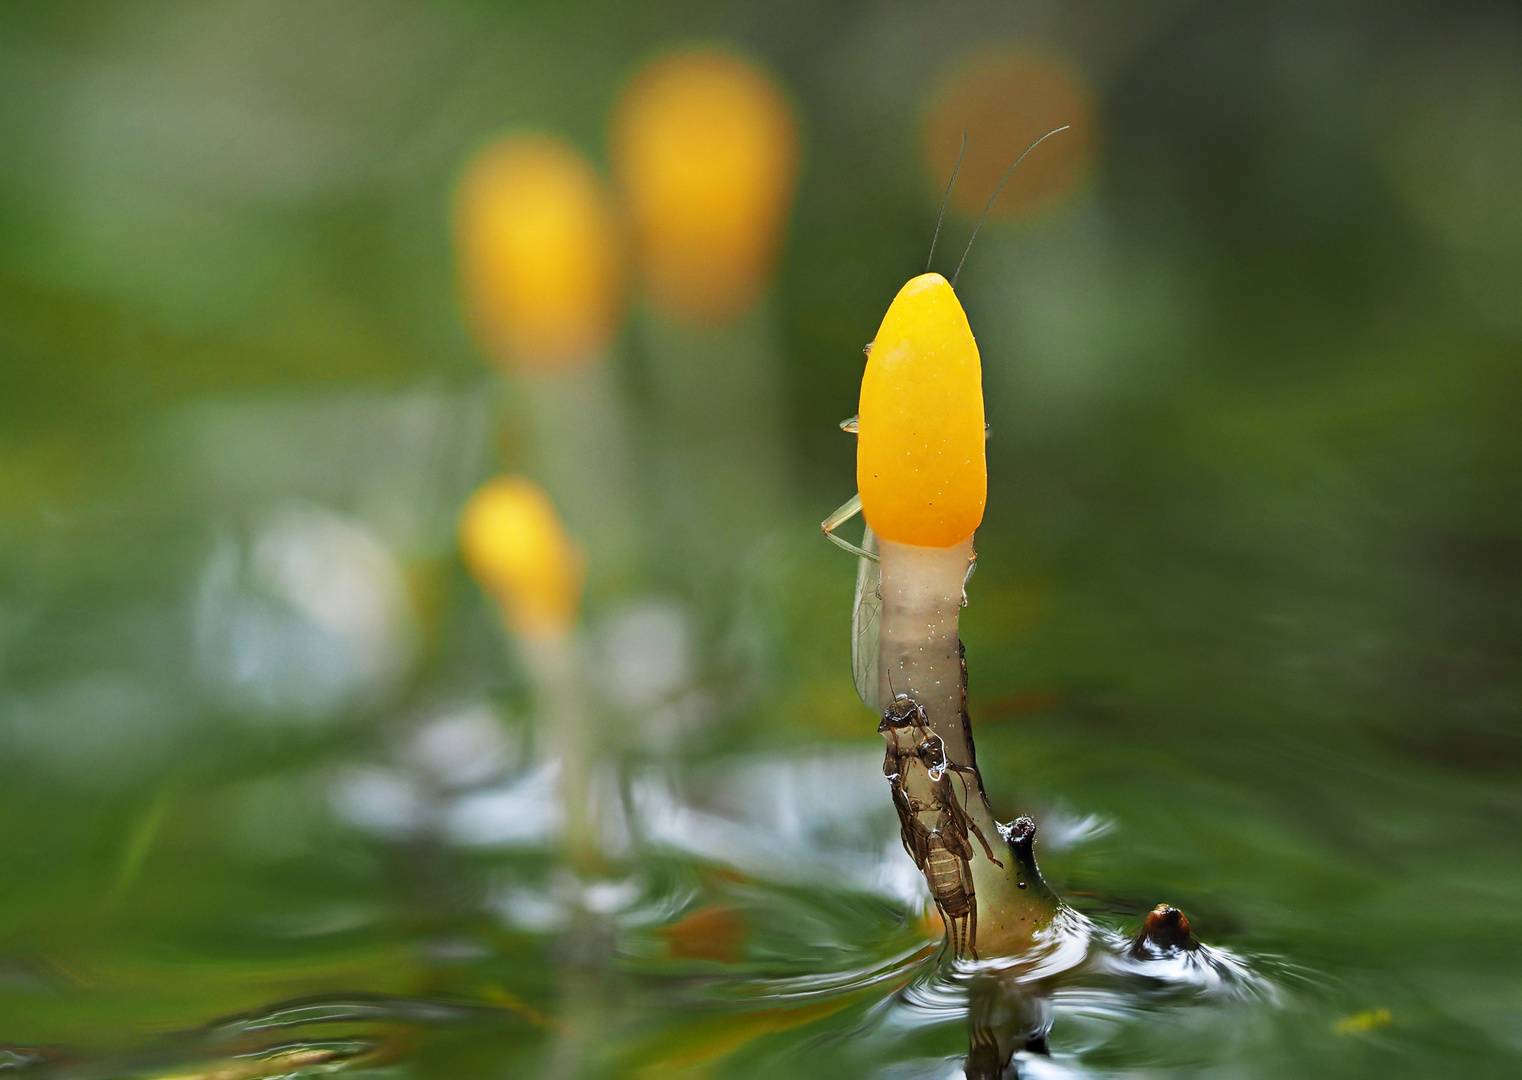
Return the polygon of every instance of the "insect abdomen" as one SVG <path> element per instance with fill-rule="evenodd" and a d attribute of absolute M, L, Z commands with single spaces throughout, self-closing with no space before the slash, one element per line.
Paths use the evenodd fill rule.
<path fill-rule="evenodd" d="M 968 914 L 970 909 L 970 898 L 964 884 L 962 860 L 937 842 L 933 846 L 924 866 L 927 882 L 934 898 L 946 917 L 960 918 Z"/>

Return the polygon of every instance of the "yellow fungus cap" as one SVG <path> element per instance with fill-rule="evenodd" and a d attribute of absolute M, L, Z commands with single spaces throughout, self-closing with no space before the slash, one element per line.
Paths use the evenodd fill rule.
<path fill-rule="evenodd" d="M 695 322 L 719 322 L 741 313 L 761 294 L 772 271 L 780 230 L 791 199 L 798 159 L 796 122 L 786 99 L 766 75 L 742 59 L 722 52 L 701 50 L 671 54 L 649 65 L 626 87 L 614 114 L 611 134 L 613 159 L 631 211 L 646 288 L 655 304 L 672 317 Z"/>
<path fill-rule="evenodd" d="M 896 542 L 926 547 L 951 547 L 969 538 L 982 520 L 987 494 L 984 406 L 979 353 L 963 309 L 949 283 L 940 274 L 926 273 L 906 282 L 890 305 L 872 345 L 862 382 L 858 423 L 857 483 L 864 515 L 877 536 Z"/>
<path fill-rule="evenodd" d="M 469 499 L 460 516 L 458 532 L 463 558 L 472 575 L 501 605 L 513 631 L 532 638 L 558 637 L 570 632 L 577 620 L 586 568 L 580 548 L 569 538 L 550 499 L 534 482 L 520 476 L 501 476 L 486 483 Z"/>
<path fill-rule="evenodd" d="M 554 371 L 586 362 L 606 352 L 617 327 L 621 295 L 620 243 L 610 200 L 597 174 L 575 148 L 545 135 L 524 134 L 503 139 L 484 150 L 468 168 L 455 197 L 455 229 L 463 292 L 476 332 L 495 357 L 515 368 L 531 371 Z"/>

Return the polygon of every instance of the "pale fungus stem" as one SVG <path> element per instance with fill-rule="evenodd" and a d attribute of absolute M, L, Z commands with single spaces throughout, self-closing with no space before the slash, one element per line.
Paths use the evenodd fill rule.
<path fill-rule="evenodd" d="M 1059 903 L 1040 875 L 1031 849 L 1035 826 L 1026 818 L 1007 828 L 997 824 L 984 792 L 966 707 L 966 671 L 959 631 L 964 582 L 973 553 L 972 537 L 946 548 L 926 548 L 879 539 L 881 609 L 878 672 L 881 700 L 891 702 L 903 694 L 925 710 L 931 730 L 940 738 L 953 794 L 969 820 L 968 865 L 976 901 L 976 933 L 967 952 L 983 958 L 1020 953 L 1030 946 L 1034 933 L 1048 925 Z"/>
<path fill-rule="evenodd" d="M 562 841 L 570 865 L 584 869 L 595 867 L 599 860 L 596 825 L 591 810 L 591 778 L 597 751 L 592 728 L 593 714 L 583 689 L 584 678 L 574 640 L 570 635 L 523 640 L 519 645 L 535 691 L 536 737 L 542 754 L 560 763 L 559 783 L 563 816 Z"/>
<path fill-rule="evenodd" d="M 971 764 L 971 755 L 959 728 L 962 690 L 959 630 L 962 586 L 973 551 L 972 537 L 948 548 L 928 548 L 879 539 L 878 552 L 881 569 L 881 598 L 879 659 L 880 701 L 892 701 L 896 694 L 907 694 L 925 708 L 933 726 L 945 742 L 948 758 L 956 764 Z"/>

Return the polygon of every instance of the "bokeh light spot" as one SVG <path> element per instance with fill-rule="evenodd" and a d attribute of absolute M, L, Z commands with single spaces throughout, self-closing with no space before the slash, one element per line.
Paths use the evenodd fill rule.
<path fill-rule="evenodd" d="M 634 223 L 645 287 L 658 309 L 679 320 L 707 323 L 726 321 L 747 309 L 762 293 L 774 267 L 780 233 L 790 205 L 798 164 L 798 135 L 791 105 L 768 75 L 741 58 L 715 50 L 694 50 L 665 55 L 639 72 L 625 89 L 613 115 L 611 139 L 613 157 Z"/>
<path fill-rule="evenodd" d="M 456 195 L 455 233 L 464 297 L 477 335 L 494 360 L 517 370 L 546 371 L 575 366 L 604 354 L 615 334 L 621 307 L 621 251 L 610 200 L 593 168 L 575 149 L 555 137 L 521 133 L 501 140 L 481 151 L 468 168 Z"/>
<path fill-rule="evenodd" d="M 964 131 L 968 138 L 966 156 L 950 197 L 950 206 L 968 215 L 979 215 L 1012 163 L 1040 136 L 1067 123 L 1071 128 L 1042 144 L 1011 176 L 990 213 L 990 219 L 1025 218 L 1052 207 L 1071 196 L 1092 168 L 1096 138 L 1094 103 L 1090 89 L 1074 67 L 1050 54 L 1010 49 L 990 49 L 955 64 L 934 91 L 923 127 L 924 160 L 931 189 L 939 200 L 956 162 Z"/>

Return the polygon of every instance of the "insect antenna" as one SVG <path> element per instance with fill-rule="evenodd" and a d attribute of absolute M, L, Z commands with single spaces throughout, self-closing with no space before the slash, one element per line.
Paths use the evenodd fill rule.
<path fill-rule="evenodd" d="M 951 284 L 954 289 L 965 260 L 980 229 L 1005 184 L 1015 169 L 1034 148 L 1051 136 L 1068 129 L 1072 125 L 1064 125 L 1044 134 L 1027 147 L 1006 172 L 986 206 L 975 227 L 951 280 Z"/>
<path fill-rule="evenodd" d="M 949 182 L 943 198 L 932 239 L 925 269 L 928 274 L 930 270 L 936 245 L 951 191 L 963 160 L 968 140 L 967 134 L 963 132 L 962 137 L 961 148 Z"/>

